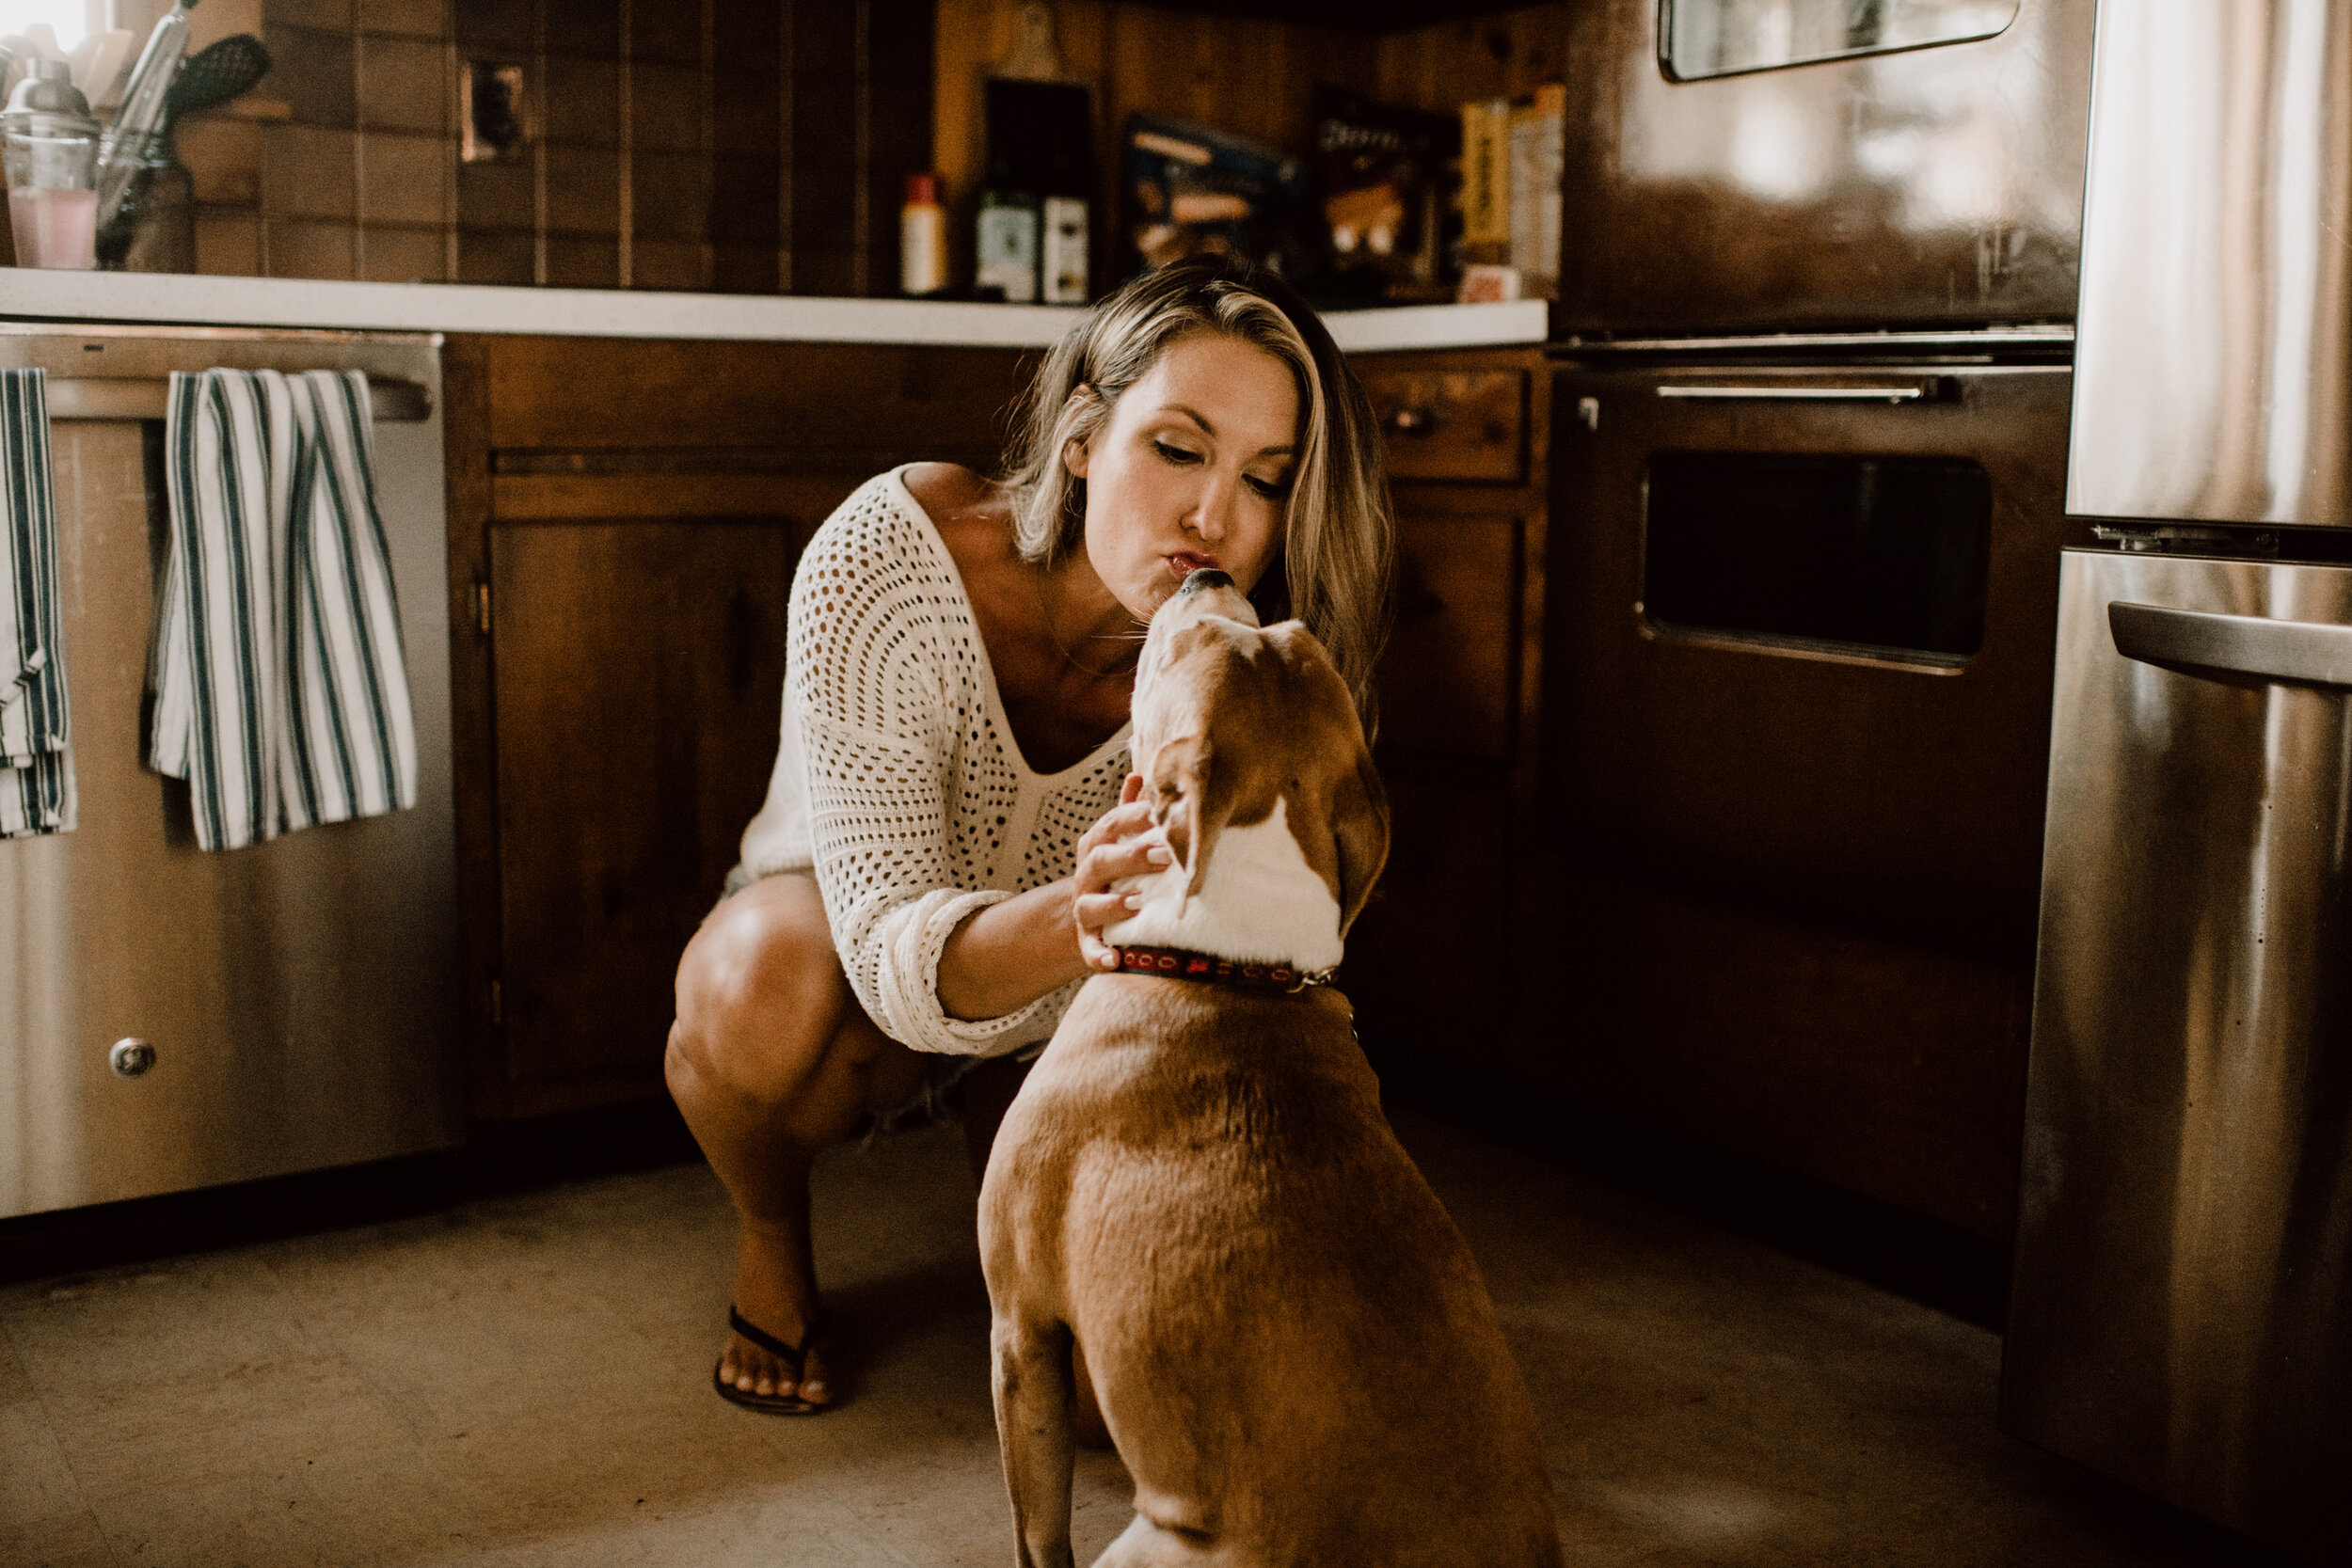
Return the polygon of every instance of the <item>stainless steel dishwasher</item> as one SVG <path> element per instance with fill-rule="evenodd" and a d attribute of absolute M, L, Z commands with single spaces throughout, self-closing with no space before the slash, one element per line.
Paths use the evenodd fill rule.
<path fill-rule="evenodd" d="M 0 1216 L 49 1211 L 418 1152 L 456 1143 L 462 1128 L 455 1065 L 457 944 L 449 704 L 447 578 L 437 336 L 0 324 L 0 366 L 47 369 L 79 828 L 69 834 L 0 842 Z M 195 845 L 185 786 L 141 767 L 154 572 L 165 527 L 162 427 L 167 372 L 209 369 L 361 369 L 372 380 L 379 504 L 389 546 L 418 735 L 419 791 L 415 809 L 304 831 L 246 848 L 206 854 Z"/>

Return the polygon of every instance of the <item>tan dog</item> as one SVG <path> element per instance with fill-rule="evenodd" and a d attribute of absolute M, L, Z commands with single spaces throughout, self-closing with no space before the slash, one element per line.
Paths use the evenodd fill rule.
<path fill-rule="evenodd" d="M 1387 855 L 1386 803 L 1344 686 L 1319 643 L 1296 622 L 1263 629 L 1222 573 L 1200 573 L 1155 617 L 1146 643 L 1134 708 L 1138 771 L 1176 864 L 1149 879 L 1144 909 L 1104 933 L 1136 973 L 1099 975 L 1085 985 L 1004 1121 L 981 1189 L 980 1239 L 992 1306 L 995 1408 L 1023 1565 L 1071 1564 L 1073 1340 L 1081 1343 L 1108 1429 L 1136 1485 L 1136 1518 L 1097 1565 L 1465 1565 L 1530 1568 L 1562 1561 L 1532 1407 L 1467 1244 L 1387 1126 L 1343 998 L 1327 988 L 1248 990 L 1167 976 L 1208 962 L 1167 955 L 1179 947 L 1287 975 L 1328 966 Z"/>

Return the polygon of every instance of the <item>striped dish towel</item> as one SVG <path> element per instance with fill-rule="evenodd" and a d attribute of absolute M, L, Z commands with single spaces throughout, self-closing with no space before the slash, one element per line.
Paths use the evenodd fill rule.
<path fill-rule="evenodd" d="M 0 461 L 6 462 L 5 508 L 0 514 L 0 839 L 72 831 L 75 815 L 57 553 L 44 371 L 0 370 Z"/>
<path fill-rule="evenodd" d="M 148 759 L 157 772 L 189 781 L 198 844 L 205 849 L 233 848 L 309 826 L 411 807 L 416 799 L 416 740 L 390 567 L 372 479 L 373 434 L 365 376 L 358 372 L 214 370 L 172 374 L 166 434 L 170 542 L 158 605 L 150 684 L 155 697 Z"/>

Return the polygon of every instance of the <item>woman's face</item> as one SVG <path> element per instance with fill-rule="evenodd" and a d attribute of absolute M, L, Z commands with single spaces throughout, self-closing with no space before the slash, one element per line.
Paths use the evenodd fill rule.
<path fill-rule="evenodd" d="M 1093 436 L 1064 453 L 1071 473 L 1086 481 L 1085 542 L 1089 563 L 1119 602 L 1139 621 L 1146 621 L 1192 571 L 1209 566 L 1225 570 L 1246 594 L 1254 588 L 1279 548 L 1285 507 L 1296 459 L 1299 420 L 1298 399 L 1290 368 L 1265 350 L 1221 333 L 1191 332 L 1169 345 L 1151 371 L 1123 392 Z"/>

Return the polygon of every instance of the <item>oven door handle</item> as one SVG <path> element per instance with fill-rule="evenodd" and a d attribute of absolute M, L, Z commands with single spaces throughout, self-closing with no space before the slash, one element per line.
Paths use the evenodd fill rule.
<path fill-rule="evenodd" d="M 1923 402 L 1929 398 L 1931 388 L 1923 385 L 1878 387 L 1830 386 L 1790 387 L 1677 384 L 1660 384 L 1655 390 L 1661 399 L 1723 401 L 1763 401 L 1821 403 L 1873 403 L 1899 404 Z"/>
<path fill-rule="evenodd" d="M 2243 685 L 2249 676 L 2259 682 L 2352 689 L 2352 626 L 2173 609 L 2117 600 L 2108 605 L 2108 622 L 2117 651 L 2131 659 L 2193 676 Z"/>

